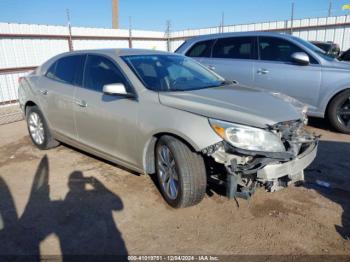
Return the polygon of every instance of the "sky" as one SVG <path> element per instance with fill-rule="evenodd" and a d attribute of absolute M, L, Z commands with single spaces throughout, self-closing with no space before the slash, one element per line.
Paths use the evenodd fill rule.
<path fill-rule="evenodd" d="M 129 17 L 131 17 L 132 28 L 137 29 L 166 31 L 166 21 L 170 20 L 172 31 L 185 29 L 218 26 L 221 21 L 222 13 L 224 13 L 224 25 L 281 20 L 285 20 L 291 17 L 291 3 L 295 2 L 295 18 L 319 17 L 327 16 L 330 0 L 119 0 L 119 18 L 120 28 L 129 28 Z M 0 22 L 30 23 L 39 24 L 66 25 L 66 8 L 70 10 L 72 26 L 79 26 L 111 28 L 112 15 L 111 10 L 111 0 L 0 0 Z M 344 11 L 340 8 L 345 4 L 350 4 L 350 0 L 332 0 L 332 15 L 350 15 L 350 10 Z"/>

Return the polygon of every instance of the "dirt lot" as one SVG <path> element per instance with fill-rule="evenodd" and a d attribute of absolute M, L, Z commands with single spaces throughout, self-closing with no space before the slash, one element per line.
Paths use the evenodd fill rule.
<path fill-rule="evenodd" d="M 50 255 L 55 254 L 111 254 L 120 253 L 153 255 L 158 254 L 314 254 L 350 254 L 350 136 L 329 132 L 322 121 L 314 121 L 310 129 L 323 134 L 317 159 L 306 173 L 306 183 L 298 187 L 291 187 L 276 193 L 267 193 L 260 189 L 250 201 L 238 200 L 239 208 L 235 203 L 216 193 L 209 192 L 202 203 L 195 207 L 179 210 L 170 209 L 162 199 L 151 177 L 132 173 L 63 145 L 50 151 L 40 151 L 32 145 L 27 134 L 24 121 L 0 126 L 0 253 L 5 253 Z M 315 180 L 321 180 L 330 183 L 331 188 L 318 187 Z"/>

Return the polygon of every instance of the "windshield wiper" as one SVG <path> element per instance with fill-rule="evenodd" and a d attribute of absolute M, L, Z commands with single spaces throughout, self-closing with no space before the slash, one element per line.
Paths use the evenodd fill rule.
<path fill-rule="evenodd" d="M 222 82 L 221 80 L 218 84 L 205 86 L 200 87 L 186 88 L 172 88 L 165 91 L 190 91 L 202 89 L 213 88 L 228 85 L 237 84 L 237 82 L 236 81 L 224 80 Z"/>
<path fill-rule="evenodd" d="M 204 87 L 202 88 L 208 88 L 217 87 L 236 84 L 238 83 L 236 81 L 226 80 L 222 80 L 224 81 L 220 81 L 217 85 L 215 85 Z"/>

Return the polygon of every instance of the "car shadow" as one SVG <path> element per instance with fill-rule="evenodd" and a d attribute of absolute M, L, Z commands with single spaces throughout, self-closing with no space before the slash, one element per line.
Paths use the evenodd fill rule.
<path fill-rule="evenodd" d="M 345 239 L 350 239 L 350 163 L 349 159 L 350 151 L 350 138 L 348 142 L 324 141 L 320 141 L 317 156 L 313 163 L 305 170 L 305 181 L 304 186 L 309 189 L 313 189 L 323 196 L 340 205 L 343 209 L 342 218 L 342 225 L 334 225 L 339 234 Z"/>
<path fill-rule="evenodd" d="M 21 217 L 18 216 L 11 192 L 5 181 L 0 176 L 0 253 L 2 257 L 8 256 L 8 259 L 15 259 L 19 257 L 27 261 L 39 261 L 41 257 L 40 250 L 40 243 L 51 234 L 57 236 L 60 246 L 63 261 L 74 259 L 78 256 L 87 256 L 88 262 L 93 258 L 100 260 L 115 261 L 117 255 L 119 260 L 126 260 L 127 250 L 121 234 L 113 218 L 113 211 L 119 211 L 123 209 L 122 200 L 115 194 L 110 191 L 95 177 L 86 177 L 81 171 L 74 171 L 69 176 L 68 185 L 69 191 L 63 200 L 50 200 L 49 167 L 49 162 L 46 155 L 41 160 L 35 174 L 28 202 Z"/>
<path fill-rule="evenodd" d="M 62 142 L 60 142 L 62 146 L 63 146 L 72 150 L 80 153 L 81 154 L 101 162 L 107 163 L 106 164 L 114 166 L 127 172 L 136 176 L 140 176 L 142 174 L 140 173 L 123 166 L 117 164 L 100 157 L 89 153 L 78 148 Z"/>
<path fill-rule="evenodd" d="M 308 121 L 308 125 L 312 127 L 329 131 L 336 132 L 331 126 L 328 120 L 326 119 L 321 118 L 309 117 Z"/>

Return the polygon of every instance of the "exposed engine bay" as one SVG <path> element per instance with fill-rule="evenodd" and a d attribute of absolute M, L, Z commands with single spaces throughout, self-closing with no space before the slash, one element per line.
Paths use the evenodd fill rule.
<path fill-rule="evenodd" d="M 316 156 L 318 141 L 318 137 L 305 130 L 304 124 L 301 120 L 279 123 L 275 125 L 266 127 L 267 129 L 279 136 L 285 148 L 285 152 L 263 152 L 246 150 L 234 147 L 230 143 L 223 141 L 205 148 L 202 153 L 213 160 L 209 168 L 209 180 L 222 185 L 226 185 L 226 195 L 230 198 L 239 197 L 247 199 L 251 197 L 258 186 L 263 186 L 267 191 L 272 192 L 280 190 L 286 187 L 291 183 L 304 180 L 304 169 L 313 161 Z"/>

